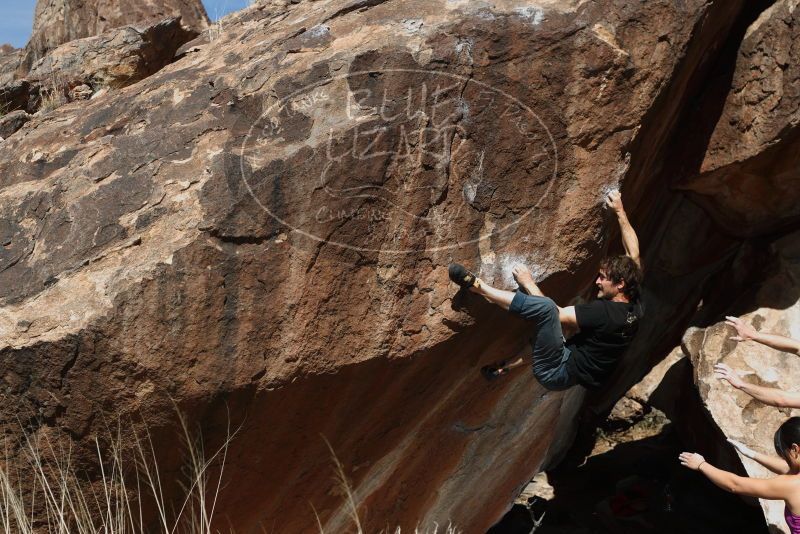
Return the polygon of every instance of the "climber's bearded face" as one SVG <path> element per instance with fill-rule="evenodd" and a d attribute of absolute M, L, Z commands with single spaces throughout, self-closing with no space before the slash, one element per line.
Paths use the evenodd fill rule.
<path fill-rule="evenodd" d="M 595 283 L 598 290 L 597 297 L 598 298 L 610 300 L 614 298 L 621 293 L 624 286 L 624 281 L 615 284 L 608 276 L 605 270 L 601 269 L 598 273 Z"/>

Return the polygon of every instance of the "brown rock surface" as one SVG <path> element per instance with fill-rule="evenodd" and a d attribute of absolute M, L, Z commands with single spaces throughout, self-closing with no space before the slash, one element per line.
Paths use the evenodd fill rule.
<path fill-rule="evenodd" d="M 31 93 L 31 84 L 28 80 L 20 79 L 12 79 L 7 83 L 0 86 L 0 111 L 6 113 L 18 110 L 28 110 Z"/>
<path fill-rule="evenodd" d="M 15 79 L 15 73 L 21 60 L 23 53 L 22 49 L 16 49 L 8 45 L 3 45 L 0 48 L 0 86 L 6 85 Z"/>
<path fill-rule="evenodd" d="M 109 30 L 99 36 L 73 40 L 52 50 L 32 67 L 24 79 L 16 79 L 0 87 L 0 104 L 10 110 L 26 110 L 32 113 L 43 107 L 53 108 L 69 101 L 89 98 L 94 92 L 107 88 L 118 89 L 135 83 L 156 72 L 174 60 L 175 52 L 180 46 L 196 37 L 197 33 L 183 27 L 179 18 L 164 19 L 151 25 L 125 26 Z"/>
<path fill-rule="evenodd" d="M 31 116 L 24 111 L 19 110 L 0 116 L 0 138 L 5 139 L 20 129 L 24 124 L 30 120 Z"/>
<path fill-rule="evenodd" d="M 38 0 L 35 9 L 32 35 L 25 49 L 24 65 L 29 67 L 44 57 L 47 52 L 67 42 L 88 37 L 96 36 L 110 29 L 123 26 L 154 22 L 168 18 L 180 17 L 185 27 L 198 32 L 207 28 L 209 21 L 201 0 L 130 0 L 123 2 L 115 0 Z"/>
<path fill-rule="evenodd" d="M 26 78 L 45 84 L 53 78 L 61 85 L 72 87 L 82 84 L 91 85 L 96 91 L 104 87 L 121 88 L 134 83 L 156 72 L 172 61 L 176 50 L 182 45 L 197 36 L 197 32 L 190 31 L 182 26 L 180 19 L 172 18 L 147 26 L 126 26 L 110 30 L 96 37 L 74 40 L 54 49 L 32 67 Z"/>
<path fill-rule="evenodd" d="M 747 395 L 714 378 L 713 364 L 723 362 L 740 371 L 745 380 L 785 390 L 796 390 L 800 377 L 800 359 L 795 355 L 786 354 L 752 342 L 738 343 L 729 338 L 736 333 L 722 321 L 706 328 L 692 328 L 685 334 L 683 350 L 690 357 L 695 369 L 695 378 L 701 397 L 710 416 L 726 437 L 741 441 L 757 451 L 773 454 L 773 435 L 778 426 L 794 411 L 766 406 Z M 765 280 L 754 285 L 737 303 L 737 308 L 748 311 L 740 316 L 760 330 L 800 338 L 800 293 L 797 282 L 800 271 L 800 236 L 793 234 L 780 240 L 774 245 L 775 263 L 767 272 L 771 273 Z M 761 500 L 769 524 L 783 532 L 788 532 L 783 517 L 783 502 Z M 763 477 L 772 475 L 758 464 L 742 456 L 744 467 L 751 476 Z"/>
<path fill-rule="evenodd" d="M 795 0 L 779 0 L 762 14 L 748 30 L 740 46 L 732 80 L 723 80 L 729 91 L 700 166 L 700 174 L 686 179 L 681 187 L 694 193 L 693 197 L 711 212 L 714 217 L 730 234 L 749 236 L 776 231 L 800 220 L 800 88 L 800 13 Z M 711 90 L 702 106 L 714 109 L 717 88 Z"/>
<path fill-rule="evenodd" d="M 178 469 L 169 417 L 173 397 L 212 442 L 223 437 L 227 412 L 241 428 L 230 452 L 219 522 L 238 531 L 308 532 L 317 529 L 311 502 L 327 532 L 341 532 L 348 524 L 348 509 L 334 480 L 324 435 L 344 466 L 369 529 L 453 523 L 469 531 L 482 532 L 500 516 L 525 482 L 569 445 L 583 393 L 545 394 L 526 373 L 487 386 L 476 371 L 485 362 L 525 350 L 526 325 L 471 297 L 455 294 L 445 268 L 454 259 L 475 267 L 487 280 L 510 287 L 509 268 L 517 260 L 531 265 L 549 293 L 564 303 L 584 289 L 607 245 L 609 221 L 600 206 L 605 192 L 625 178 L 632 216 L 651 239 L 665 305 L 653 315 L 674 326 L 690 316 L 697 304 L 673 284 L 705 281 L 730 260 L 731 243 L 719 237 L 702 211 L 667 192 L 657 173 L 665 144 L 693 85 L 738 16 L 742 2 L 544 2 L 538 8 L 513 0 L 487 4 L 463 1 L 340 1 L 256 6 L 229 18 L 210 42 L 197 41 L 183 58 L 137 84 L 34 118 L 23 133 L 5 141 L 0 156 L 1 216 L 0 280 L 3 386 L 18 403 L 2 406 L 2 422 L 11 429 L 23 412 L 36 432 L 61 434 L 87 456 L 105 413 L 145 414 L 164 457 L 165 480 Z M 640 350 L 668 344 L 677 334 L 652 323 Z M 669 252 L 677 245 L 688 248 L 679 258 Z M 705 249 L 695 262 L 689 249 Z"/>

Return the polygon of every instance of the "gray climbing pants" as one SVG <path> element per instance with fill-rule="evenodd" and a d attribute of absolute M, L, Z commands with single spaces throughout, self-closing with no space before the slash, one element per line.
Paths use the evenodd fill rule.
<path fill-rule="evenodd" d="M 577 384 L 577 380 L 569 372 L 568 364 L 571 354 L 570 350 L 566 347 L 560 322 L 557 305 L 551 298 L 529 295 L 517 290 L 508 311 L 535 323 L 535 328 L 530 337 L 533 354 L 532 368 L 534 376 L 545 388 L 556 391 L 567 389 Z"/>

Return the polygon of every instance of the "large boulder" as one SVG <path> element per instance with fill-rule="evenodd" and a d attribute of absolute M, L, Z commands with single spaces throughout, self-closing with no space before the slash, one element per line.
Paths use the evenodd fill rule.
<path fill-rule="evenodd" d="M 97 90 L 105 87 L 120 88 L 133 84 L 156 72 L 173 61 L 176 50 L 182 45 L 197 36 L 196 32 L 184 28 L 179 18 L 171 18 L 150 25 L 126 26 L 110 30 L 96 37 L 74 40 L 52 50 L 46 57 L 35 64 L 27 75 L 28 79 L 37 81 L 42 86 L 52 81 L 66 87 L 88 84 Z"/>
<path fill-rule="evenodd" d="M 48 111 L 71 100 L 85 99 L 104 89 L 118 89 L 131 85 L 156 72 L 174 60 L 176 51 L 184 44 L 198 36 L 197 32 L 185 28 L 178 17 L 164 20 L 149 25 L 125 26 L 109 30 L 98 36 L 74 40 L 55 48 L 33 66 L 24 78 L 14 78 L 4 84 L 0 83 L 0 106 L 9 111 L 22 110 L 34 113 L 43 108 Z"/>
<path fill-rule="evenodd" d="M 30 120 L 31 116 L 24 111 L 19 110 L 0 116 L 0 138 L 5 139 L 20 129 L 24 124 Z"/>
<path fill-rule="evenodd" d="M 590 282 L 616 225 L 601 208 L 606 191 L 624 184 L 634 220 L 657 220 L 646 234 L 661 237 L 665 210 L 688 232 L 702 248 L 710 231 L 698 210 L 666 192 L 654 169 L 694 78 L 701 75 L 741 11 L 742 1 L 560 2 L 424 2 L 339 0 L 255 6 L 223 21 L 224 30 L 190 47 L 181 59 L 132 86 L 34 118 L 1 151 L 0 322 L 3 388 L 11 401 L 0 408 L 4 430 L 14 434 L 22 417 L 30 431 L 69 440 L 81 459 L 94 454 L 93 435 L 104 428 L 109 414 L 142 414 L 150 423 L 166 481 L 179 470 L 170 418 L 173 398 L 212 443 L 225 437 L 227 416 L 240 428 L 229 452 L 220 524 L 251 533 L 263 525 L 282 533 L 317 530 L 314 508 L 325 531 L 341 532 L 350 521 L 349 508 L 332 474 L 331 448 L 343 465 L 368 529 L 454 524 L 478 533 L 493 523 L 543 463 L 557 457 L 570 442 L 583 392 L 547 393 L 526 373 L 488 385 L 476 370 L 489 361 L 526 351 L 527 325 L 467 294 L 456 295 L 445 269 L 453 259 L 466 263 L 491 283 L 512 288 L 508 270 L 515 261 L 530 264 L 547 292 L 564 304 Z M 165 494 L 177 495 L 181 488 L 166 482 Z"/>
<path fill-rule="evenodd" d="M 28 68 L 44 57 L 47 52 L 67 42 L 88 37 L 96 36 L 110 29 L 122 26 L 156 22 L 168 18 L 181 18 L 187 28 L 201 33 L 210 24 L 201 0 L 133 0 L 124 2 L 113 0 L 38 0 L 35 9 L 32 35 L 25 49 L 24 68 Z"/>
<path fill-rule="evenodd" d="M 740 45 L 733 74 L 721 80 L 727 95 L 702 158 L 698 174 L 686 177 L 680 187 L 693 193 L 693 198 L 706 208 L 730 234 L 747 237 L 783 230 L 797 222 L 800 215 L 800 87 L 800 13 L 794 0 L 779 0 L 762 14 L 748 29 Z M 701 103 L 698 116 L 720 108 L 716 86 Z"/>
<path fill-rule="evenodd" d="M 24 79 L 16 80 L 5 87 L 0 86 L 0 103 L 5 102 L 7 106 L 34 112 L 41 108 L 51 109 L 68 101 L 90 98 L 93 94 L 104 89 L 119 89 L 135 83 L 156 72 L 174 60 L 176 51 L 185 43 L 197 37 L 197 32 L 184 28 L 179 18 L 170 18 L 150 25 L 126 26 L 109 30 L 98 36 L 74 40 L 55 48 L 33 66 Z M 11 89 L 22 84 L 27 92 L 27 99 Z"/>

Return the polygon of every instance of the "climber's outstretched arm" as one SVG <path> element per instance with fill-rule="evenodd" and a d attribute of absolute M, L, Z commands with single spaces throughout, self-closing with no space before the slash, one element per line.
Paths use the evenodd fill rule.
<path fill-rule="evenodd" d="M 628 220 L 621 198 L 621 194 L 617 191 L 612 191 L 606 200 L 606 205 L 615 212 L 618 220 L 621 232 L 623 245 L 627 255 L 642 269 L 638 236 Z"/>

